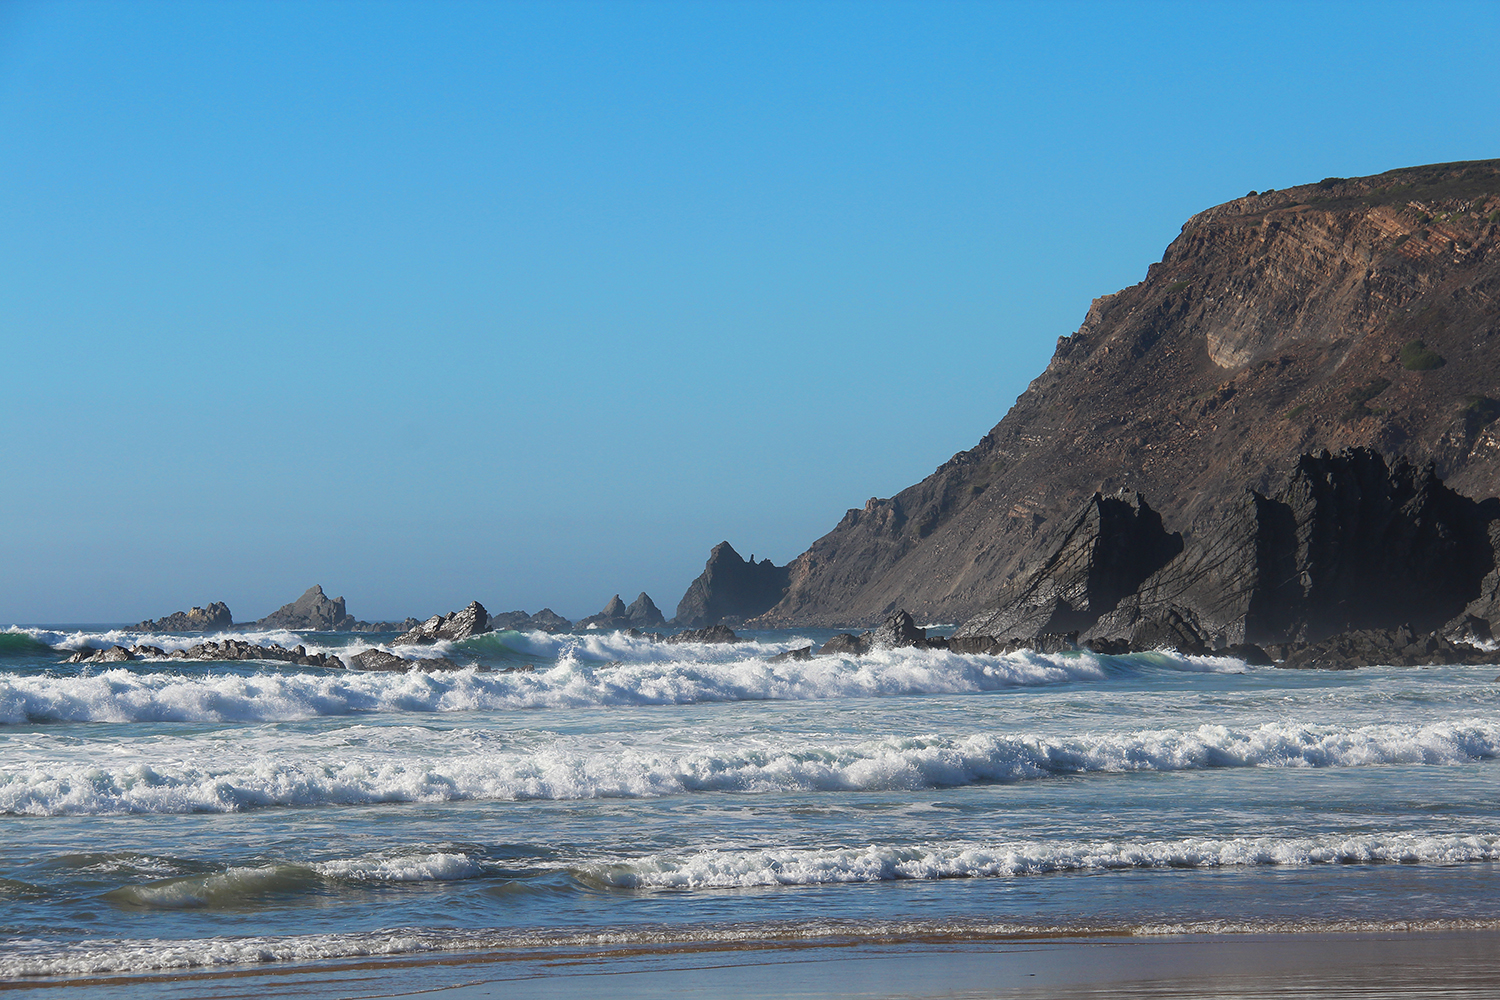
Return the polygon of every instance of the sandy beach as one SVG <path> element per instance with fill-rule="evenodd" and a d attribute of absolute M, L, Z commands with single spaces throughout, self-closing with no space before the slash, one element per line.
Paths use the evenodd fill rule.
<path fill-rule="evenodd" d="M 1500 994 L 1500 932 L 1489 930 L 1433 933 L 1330 934 L 1051 938 L 963 944 L 818 944 L 698 950 L 559 951 L 542 954 L 485 953 L 378 962 L 350 962 L 311 967 L 269 967 L 194 974 L 0 984 L 11 996 L 87 996 L 119 1000 L 144 996 L 205 998 L 304 997 L 349 1000 L 415 996 L 470 1000 L 567 1000 L 578 997 L 774 998 L 960 998 L 1293 997 L 1356 998 L 1399 997 L 1487 998 Z"/>

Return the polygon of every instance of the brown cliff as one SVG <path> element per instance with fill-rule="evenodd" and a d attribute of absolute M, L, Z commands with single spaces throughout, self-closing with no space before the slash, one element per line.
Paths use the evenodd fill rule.
<path fill-rule="evenodd" d="M 1050 365 L 974 449 L 956 455 L 919 484 L 853 511 L 790 565 L 787 594 L 757 621 L 767 625 L 847 625 L 875 623 L 899 607 L 926 621 L 964 621 L 991 604 L 1002 587 L 1053 551 L 1088 496 L 1139 490 L 1187 542 L 1236 515 L 1247 487 L 1269 496 L 1285 488 L 1301 454 L 1367 446 L 1393 463 L 1403 456 L 1420 467 L 1431 461 L 1447 486 L 1476 499 L 1494 494 L 1500 477 L 1500 160 L 1406 168 L 1369 178 L 1341 179 L 1240 198 L 1193 216 L 1142 283 L 1095 301 L 1079 331 L 1060 340 Z"/>

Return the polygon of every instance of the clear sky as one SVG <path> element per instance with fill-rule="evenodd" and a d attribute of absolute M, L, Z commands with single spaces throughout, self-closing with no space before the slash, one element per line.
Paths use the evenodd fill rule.
<path fill-rule="evenodd" d="M 1500 4 L 801 3 L 220 3 L 0 3 L 0 449 L 0 622 L 131 621 L 219 599 L 252 620 L 319 582 L 361 618 L 424 616 L 480 599 L 493 611 L 550 607 L 574 618 L 645 589 L 669 615 L 716 541 L 784 563 L 871 496 L 891 496 L 984 435 L 1081 321 L 1091 298 L 1139 281 L 1191 213 L 1246 192 L 1429 162 L 1500 157 Z"/>

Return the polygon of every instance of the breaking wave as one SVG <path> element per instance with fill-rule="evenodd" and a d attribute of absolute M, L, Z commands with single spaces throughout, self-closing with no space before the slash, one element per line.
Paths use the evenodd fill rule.
<path fill-rule="evenodd" d="M 270 760 L 247 746 L 237 760 L 231 747 L 215 753 L 220 764 L 188 763 L 166 746 L 161 760 L 124 765 L 63 759 L 0 770 L 0 813 L 26 815 L 227 812 L 273 807 L 468 800 L 557 800 L 660 797 L 709 792 L 741 792 L 912 790 L 1035 780 L 1066 774 L 1252 767 L 1350 767 L 1392 764 L 1459 764 L 1500 757 L 1500 723 L 1475 719 L 1422 725 L 1308 726 L 1274 723 L 1239 730 L 1217 725 L 1064 738 L 1038 736 L 892 737 L 837 744 L 779 737 L 684 749 L 562 740 L 536 746 L 473 750 L 471 745 L 415 754 L 345 747 L 282 753 Z"/>

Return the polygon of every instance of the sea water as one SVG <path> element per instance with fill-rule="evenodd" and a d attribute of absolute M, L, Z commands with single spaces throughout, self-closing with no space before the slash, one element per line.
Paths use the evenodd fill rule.
<path fill-rule="evenodd" d="M 1013 653 L 994 657 L 910 649 L 772 663 L 773 654 L 826 640 L 829 631 L 749 632 L 739 644 L 662 644 L 623 634 L 494 633 L 429 648 L 461 670 L 395 673 L 173 660 L 70 666 L 53 648 L 148 643 L 171 652 L 206 636 L 16 626 L 0 634 L 0 980 L 90 977 L 547 949 L 731 948 L 743 942 L 965 942 L 1033 936 L 1500 928 L 1500 667 L 1371 668 L 1336 673 L 1255 667 L 1229 657 Z M 271 632 L 241 637 L 346 656 L 394 636 Z"/>

